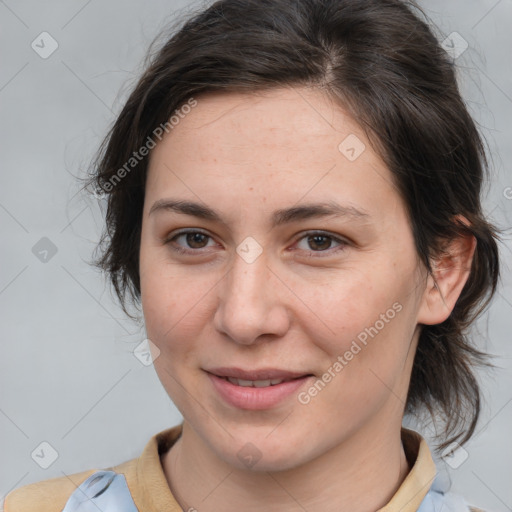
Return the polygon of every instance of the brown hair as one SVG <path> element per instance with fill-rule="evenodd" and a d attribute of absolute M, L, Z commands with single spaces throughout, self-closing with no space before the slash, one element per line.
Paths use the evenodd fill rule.
<path fill-rule="evenodd" d="M 441 324 L 423 326 L 411 376 L 405 413 L 415 413 L 425 408 L 434 419 L 436 410 L 445 418 L 441 449 L 456 440 L 462 444 L 473 435 L 480 412 L 480 390 L 472 368 L 476 365 L 489 365 L 486 354 L 474 348 L 468 337 L 468 327 L 489 304 L 499 279 L 498 230 L 483 217 L 480 200 L 481 186 L 488 167 L 482 139 L 461 98 L 456 81 L 453 61 L 444 51 L 426 22 L 420 19 L 413 4 L 397 0 L 220 0 L 188 19 L 149 59 L 148 65 L 99 150 L 90 184 L 108 192 L 106 228 L 98 248 L 102 252 L 95 263 L 108 273 L 125 312 L 128 298 L 137 304 L 140 298 L 139 249 L 148 158 L 141 158 L 112 186 L 113 178 L 148 140 L 186 101 L 207 91 L 255 91 L 277 87 L 303 85 L 322 88 L 344 106 L 364 129 L 393 174 L 396 186 L 406 205 L 419 258 L 431 273 L 431 262 L 442 253 L 444 243 L 462 234 L 471 234 L 478 240 L 469 278 L 449 318 Z M 467 218 L 469 225 L 453 221 L 458 214 Z"/>

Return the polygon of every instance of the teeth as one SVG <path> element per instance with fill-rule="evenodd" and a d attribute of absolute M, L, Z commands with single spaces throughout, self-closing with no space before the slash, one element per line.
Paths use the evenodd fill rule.
<path fill-rule="evenodd" d="M 229 377 L 226 378 L 232 384 L 244 387 L 258 387 L 256 388 L 272 386 L 281 383 L 287 379 L 278 379 L 256 380 L 257 381 L 246 380 Z"/>
<path fill-rule="evenodd" d="M 253 381 L 253 386 L 256 387 L 267 387 L 271 385 L 271 381 L 269 380 L 261 380 L 257 381 Z"/>

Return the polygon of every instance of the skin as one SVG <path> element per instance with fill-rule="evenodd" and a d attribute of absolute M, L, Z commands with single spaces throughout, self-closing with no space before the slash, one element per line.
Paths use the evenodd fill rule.
<path fill-rule="evenodd" d="M 161 460 L 171 490 L 184 510 L 213 511 L 374 511 L 386 505 L 410 471 L 402 446 L 400 430 L 413 360 L 422 324 L 438 324 L 448 317 L 467 278 L 475 246 L 474 238 L 451 241 L 447 255 L 436 263 L 437 286 L 418 259 L 403 200 L 392 183 L 392 174 L 369 143 L 361 127 L 336 103 L 319 90 L 297 87 L 254 93 L 209 93 L 197 98 L 198 103 L 152 151 L 147 179 L 140 252 L 142 303 L 148 337 L 161 351 L 153 364 L 164 387 L 184 417 L 183 435 Z M 273 408 L 257 412 L 228 406 L 214 389 L 204 369 L 219 366 L 236 366 L 248 369 L 274 367 L 322 376 L 365 328 L 371 326 L 397 302 L 402 308 L 306 406 L 298 401 L 296 393 Z M 329 200 L 367 212 L 368 218 L 358 219 L 330 216 L 300 220 L 272 228 L 269 221 L 274 210 Z M 195 201 L 219 211 L 223 223 L 165 210 L 149 212 L 156 201 L 169 198 Z M 352 162 L 337 147 L 349 135 L 355 134 L 366 149 Z M 254 238 L 264 251 L 250 264 L 235 249 L 248 237 Z M 236 455 L 250 441 L 262 458 L 250 468 Z M 171 238 L 183 228 L 198 228 L 205 236 Z M 308 240 L 307 231 L 321 230 L 326 238 Z M 191 254 L 179 254 L 173 247 L 187 250 Z"/>

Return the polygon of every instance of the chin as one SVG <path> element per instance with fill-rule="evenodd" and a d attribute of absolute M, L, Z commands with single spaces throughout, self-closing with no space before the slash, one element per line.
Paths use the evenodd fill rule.
<path fill-rule="evenodd" d="M 235 467 L 238 469 L 258 473 L 279 472 L 291 470 L 306 462 L 306 461 L 301 458 L 297 457 L 297 453 L 292 452 L 284 454 L 271 454 L 267 453 L 265 457 L 265 451 L 263 451 L 260 458 L 251 462 L 243 459 L 247 459 L 247 455 L 244 456 L 242 460 L 238 457 L 238 453 L 233 453 L 226 462 L 230 465 Z"/>
<path fill-rule="evenodd" d="M 274 472 L 291 470 L 307 462 L 308 456 L 304 443 L 297 442 L 293 437 L 283 434 L 269 436 L 270 430 L 264 428 L 264 432 L 239 436 L 235 443 L 231 442 L 226 445 L 216 447 L 217 454 L 228 464 L 242 470 L 249 470 L 255 472 Z M 233 451 L 234 444 L 239 448 Z"/>

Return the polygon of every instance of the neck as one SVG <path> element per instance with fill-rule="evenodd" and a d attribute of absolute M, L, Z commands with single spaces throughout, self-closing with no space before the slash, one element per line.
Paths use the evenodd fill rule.
<path fill-rule="evenodd" d="M 292 469 L 273 472 L 259 472 L 234 468 L 217 457 L 185 421 L 182 435 L 173 447 L 161 458 L 165 474 L 173 495 L 184 511 L 198 509 L 202 512 L 212 512 L 220 510 L 227 512 L 271 510 L 290 511 L 305 510 L 309 512 L 332 511 L 368 512 L 378 510 L 387 504 L 398 489 L 409 472 L 409 468 L 400 437 L 400 429 L 395 426 L 386 430 L 362 428 L 340 445 L 308 463 Z"/>

